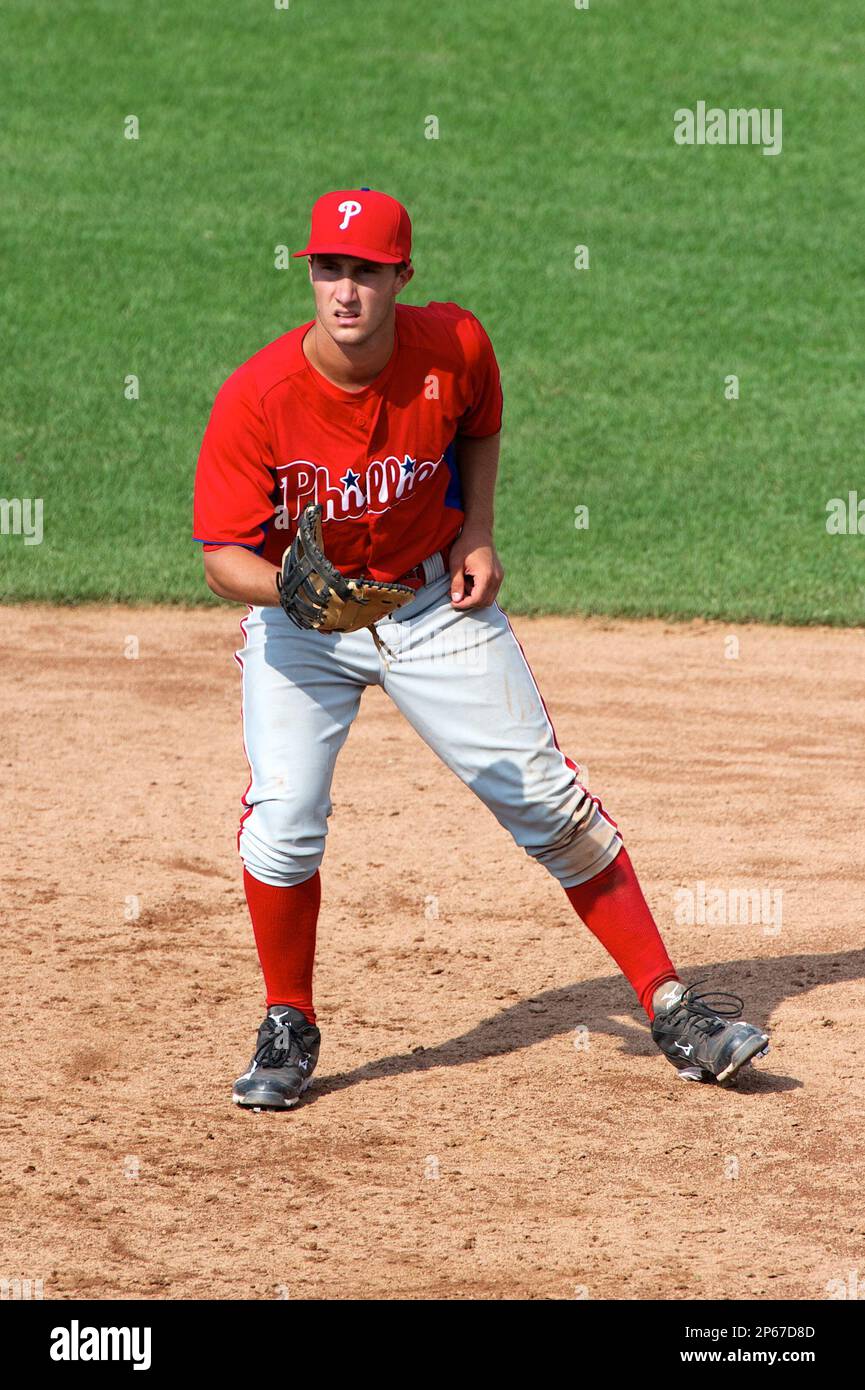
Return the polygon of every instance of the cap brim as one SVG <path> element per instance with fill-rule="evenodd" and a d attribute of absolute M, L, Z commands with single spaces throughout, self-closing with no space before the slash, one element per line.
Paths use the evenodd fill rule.
<path fill-rule="evenodd" d="M 348 245 L 318 244 L 313 246 L 309 246 L 303 250 L 292 254 L 292 258 L 298 258 L 315 254 L 328 255 L 341 255 L 376 262 L 388 264 L 398 264 L 406 258 L 401 255 L 388 255 L 374 249 L 354 244 Z"/>

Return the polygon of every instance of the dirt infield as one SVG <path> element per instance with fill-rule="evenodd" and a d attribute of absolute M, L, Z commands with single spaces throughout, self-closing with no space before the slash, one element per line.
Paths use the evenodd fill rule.
<path fill-rule="evenodd" d="M 43 1280 L 44 1298 L 826 1298 L 829 1281 L 865 1280 L 863 1193 L 862 684 L 865 633 L 551 619 L 515 622 L 566 751 L 588 767 L 588 781 L 619 824 L 681 974 L 744 994 L 749 1020 L 770 1025 L 773 1051 L 732 1090 L 682 1083 L 654 1047 L 635 997 L 557 886 L 419 740 L 379 690 L 369 690 L 336 771 L 315 987 L 323 1044 L 316 1086 L 295 1113 L 251 1115 L 232 1107 L 229 1087 L 250 1057 L 264 995 L 240 882 L 234 837 L 246 772 L 239 729 L 238 610 L 3 609 L 3 749 L 7 818 L 2 876 L 4 1010 L 0 1278 Z"/>

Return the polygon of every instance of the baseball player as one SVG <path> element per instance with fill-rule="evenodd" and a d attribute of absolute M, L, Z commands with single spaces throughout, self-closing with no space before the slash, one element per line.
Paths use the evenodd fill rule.
<path fill-rule="evenodd" d="M 559 881 L 573 908 L 627 977 L 650 1021 L 653 1039 L 684 1079 L 725 1083 L 769 1045 L 765 1032 L 739 1019 L 743 1002 L 734 995 L 709 995 L 681 982 L 659 934 L 615 822 L 580 780 L 578 765 L 563 752 L 524 653 L 496 597 L 504 574 L 494 543 L 494 500 L 503 404 L 498 365 L 489 337 L 475 315 L 453 302 L 401 305 L 398 296 L 413 276 L 410 215 L 393 197 L 365 188 L 325 193 L 314 205 L 306 256 L 316 316 L 260 350 L 232 374 L 218 391 L 201 447 L 195 482 L 195 538 L 202 543 L 206 581 L 216 595 L 247 606 L 241 651 L 243 738 L 251 773 L 237 837 L 245 891 L 266 989 L 266 1010 L 250 1065 L 233 1087 L 234 1103 L 254 1109 L 293 1107 L 309 1085 L 321 1047 L 311 989 L 333 769 L 367 686 L 380 685 L 423 739 L 491 811 L 521 847 Z"/>

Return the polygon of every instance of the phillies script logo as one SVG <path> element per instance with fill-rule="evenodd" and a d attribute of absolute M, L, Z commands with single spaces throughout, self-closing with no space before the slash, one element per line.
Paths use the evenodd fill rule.
<path fill-rule="evenodd" d="M 332 479 L 327 468 L 305 460 L 297 460 L 277 467 L 277 481 L 283 498 L 277 509 L 276 527 L 286 528 L 291 521 L 296 521 L 307 505 L 317 503 L 323 507 L 322 520 L 356 519 L 367 513 L 382 513 L 409 496 L 435 474 L 444 460 L 444 453 L 435 460 L 419 460 L 405 453 L 402 458 L 391 456 L 369 463 L 365 476 L 350 468 L 337 480 Z"/>

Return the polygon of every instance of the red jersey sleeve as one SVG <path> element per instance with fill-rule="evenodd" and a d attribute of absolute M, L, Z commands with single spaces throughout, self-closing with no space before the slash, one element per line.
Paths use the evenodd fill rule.
<path fill-rule="evenodd" d="M 196 471 L 194 493 L 194 539 L 203 543 L 205 549 L 228 544 L 237 544 L 258 551 L 264 543 L 266 527 L 275 511 L 275 476 L 266 423 L 248 376 L 241 369 L 228 378 L 217 394 L 201 446 Z"/>
<path fill-rule="evenodd" d="M 459 419 L 458 434 L 480 438 L 498 433 L 502 424 L 503 401 L 499 368 L 490 338 L 477 318 L 470 314 L 464 322 L 464 341 L 467 361 L 466 368 L 469 380 L 471 403 Z"/>

